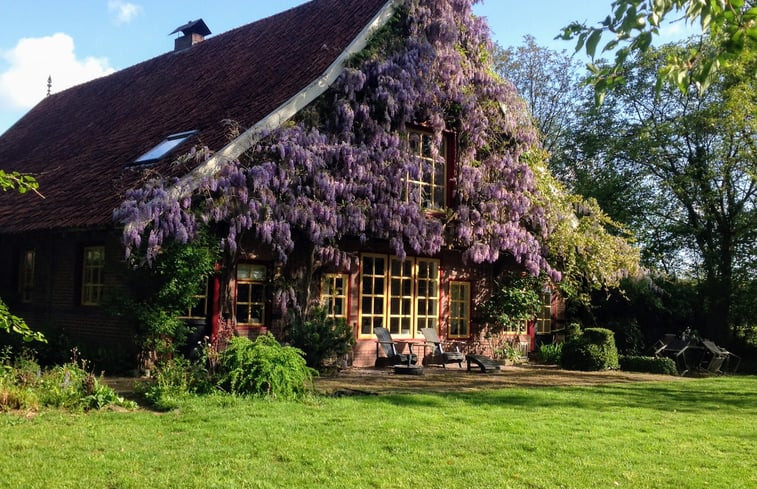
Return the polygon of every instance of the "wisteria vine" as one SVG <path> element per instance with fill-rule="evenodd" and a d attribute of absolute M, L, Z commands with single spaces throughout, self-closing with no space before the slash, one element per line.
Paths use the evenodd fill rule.
<path fill-rule="evenodd" d="M 496 77 L 489 62 L 490 43 L 487 23 L 472 14 L 472 0 L 408 0 L 399 7 L 392 21 L 377 34 L 366 49 L 351 62 L 332 87 L 288 125 L 263 136 L 241 159 L 226 162 L 217 174 L 202 181 L 191 196 L 172 197 L 177 180 L 158 179 L 128 193 L 124 202 L 114 213 L 116 220 L 126 225 L 123 239 L 128 254 L 141 249 L 149 261 L 155 258 L 166 240 L 192 241 L 201 222 L 225 230 L 221 245 L 233 255 L 241 243 L 250 243 L 273 254 L 285 264 L 303 242 L 311 246 L 321 264 L 341 265 L 351 258 L 339 248 L 344 239 L 386 240 L 397 255 L 415 254 L 434 255 L 444 247 L 459 249 L 466 260 L 476 263 L 494 262 L 507 253 L 534 275 L 544 272 L 559 280 L 544 257 L 545 222 L 543 209 L 534 203 L 534 175 L 520 157 L 536 143 L 536 133 L 512 85 Z M 447 131 L 457 135 L 457 171 L 454 183 L 454 203 L 447 212 L 426 213 L 417 198 L 404 192 L 408 175 L 413 178 L 425 163 L 407 153 L 405 136 L 408 126 L 427 126 L 439 144 Z M 197 157 L 207 157 L 208 152 L 198 152 Z"/>

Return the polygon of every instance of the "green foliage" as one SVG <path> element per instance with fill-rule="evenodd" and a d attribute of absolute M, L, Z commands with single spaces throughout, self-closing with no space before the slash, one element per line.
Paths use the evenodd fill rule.
<path fill-rule="evenodd" d="M 75 349 L 70 362 L 47 369 L 42 369 L 32 354 L 26 351 L 13 360 L 10 349 L 6 348 L 0 355 L 0 410 L 20 409 L 25 410 L 36 410 L 42 407 L 60 408 L 74 411 L 98 409 L 111 405 L 133 407 L 133 404 L 120 398 L 113 389 L 103 384 L 101 379 L 94 375 L 87 361 L 79 358 Z"/>
<path fill-rule="evenodd" d="M 715 47 L 680 44 L 651 49 L 642 56 L 628 60 L 625 66 L 626 84 L 609 95 L 602 108 L 583 111 L 575 136 L 575 158 L 572 165 L 582 192 L 594 192 L 596 199 L 610 198 L 599 203 L 632 228 L 642 246 L 645 263 L 673 276 L 692 278 L 697 282 L 698 308 L 703 310 L 702 323 L 706 336 L 727 342 L 734 300 L 744 301 L 747 312 L 755 302 L 740 290 L 748 287 L 755 275 L 755 230 L 757 226 L 757 162 L 754 143 L 757 132 L 757 76 L 757 52 L 745 52 L 721 69 L 717 80 L 703 96 L 693 92 L 684 95 L 670 86 L 658 91 L 655 85 L 658 71 L 670 56 L 685 54 L 692 49 L 711 49 Z M 608 173 L 616 176 L 611 187 L 600 189 Z M 630 214 L 622 210 L 624 206 L 635 210 Z M 625 185 L 615 186 L 621 180 L 627 180 Z M 738 312 L 742 318 L 754 315 Z"/>
<path fill-rule="evenodd" d="M 14 171 L 10 173 L 0 169 L 0 190 L 7 191 L 14 190 L 21 194 L 32 191 L 41 196 L 41 194 L 36 190 L 39 188 L 39 184 L 33 176 Z"/>
<path fill-rule="evenodd" d="M 311 308 L 309 318 L 305 320 L 296 317 L 290 322 L 288 330 L 288 338 L 292 345 L 304 352 L 307 366 L 317 369 L 323 367 L 325 361 L 345 354 L 351 351 L 355 343 L 353 330 L 344 318 L 328 318 L 326 309 L 322 307 Z"/>
<path fill-rule="evenodd" d="M 581 336 L 582 332 L 581 324 L 576 322 L 572 322 L 567 325 L 566 330 L 566 339 L 570 340 L 575 339 Z"/>
<path fill-rule="evenodd" d="M 621 355 L 619 358 L 620 369 L 624 371 L 639 372 L 673 375 L 677 375 L 677 371 L 675 363 L 672 359 L 665 357 L 654 357 L 626 355 Z"/>
<path fill-rule="evenodd" d="M 23 319 L 12 314 L 6 304 L 0 298 L 0 331 L 5 331 L 6 333 L 18 335 L 26 342 L 36 341 L 41 342 L 46 342 L 44 335 L 40 332 L 36 332 L 31 329 Z"/>
<path fill-rule="evenodd" d="M 639 249 L 631 244 L 632 236 L 623 225 L 610 218 L 600 207 L 596 200 L 571 193 L 550 172 L 546 166 L 547 156 L 535 151 L 526 156 L 536 178 L 537 191 L 532 198 L 543 206 L 549 232 L 546 242 L 550 261 L 563 275 L 557 287 L 566 299 L 589 304 L 591 292 L 595 290 L 608 290 L 618 286 L 622 277 L 639 275 L 641 269 Z"/>
<path fill-rule="evenodd" d="M 207 279 L 213 273 L 219 254 L 212 246 L 204 234 L 196 240 L 186 244 L 174 243 L 168 245 L 149 268 L 144 261 L 133 255 L 132 264 L 139 266 L 133 273 L 131 280 L 132 297 L 125 299 L 119 297 L 119 304 L 115 306 L 120 313 L 132 317 L 138 325 L 139 343 L 144 352 L 157 352 L 159 357 L 169 356 L 182 346 L 186 340 L 190 327 L 186 321 L 179 318 L 198 302 L 195 296 L 204 288 Z"/>
<path fill-rule="evenodd" d="M 221 351 L 219 368 L 220 378 L 220 386 L 232 393 L 242 395 L 266 396 L 283 399 L 292 399 L 304 394 L 316 371 L 307 366 L 301 350 L 293 347 L 280 345 L 271 334 L 265 334 L 258 337 L 254 342 L 244 337 L 233 337 L 225 351 Z"/>
<path fill-rule="evenodd" d="M 212 388 L 212 378 L 202 362 L 193 362 L 180 356 L 175 356 L 158 364 L 152 374 L 152 378 L 137 384 L 137 391 L 154 407 L 159 410 L 164 411 L 175 409 L 179 405 L 179 401 L 191 394 L 200 394 L 210 392 Z"/>
<path fill-rule="evenodd" d="M 720 42 L 715 50 L 706 50 L 697 45 L 689 52 L 682 55 L 669 57 L 657 76 L 658 87 L 664 82 L 671 84 L 685 94 L 693 84 L 702 93 L 715 81 L 719 72 L 743 52 L 757 52 L 757 7 L 753 0 L 731 0 L 713 1 L 691 0 L 616 0 L 612 2 L 613 11 L 596 27 L 589 27 L 584 23 L 574 22 L 563 29 L 560 38 L 567 40 L 576 40 L 576 52 L 585 49 L 586 54 L 593 59 L 602 53 L 615 51 L 615 62 L 607 67 L 589 64 L 590 80 L 595 89 L 597 103 L 601 105 L 607 92 L 625 83 L 625 62 L 631 55 L 649 50 L 653 37 L 659 35 L 661 23 L 667 18 L 682 14 L 679 20 L 693 24 L 699 22 L 703 33 Z M 598 51 L 603 37 L 606 33 L 612 35 Z"/>
<path fill-rule="evenodd" d="M 561 357 L 562 355 L 563 343 L 554 343 L 550 344 L 544 344 L 540 345 L 539 352 L 539 358 L 542 363 L 549 365 L 555 365 L 560 364 Z"/>
<path fill-rule="evenodd" d="M 516 272 L 505 272 L 495 283 L 492 293 L 489 299 L 482 304 L 481 310 L 485 318 L 494 323 L 493 333 L 506 328 L 516 328 L 525 321 L 533 319 L 542 307 L 541 290 L 544 285 L 544 278 Z"/>
<path fill-rule="evenodd" d="M 515 363 L 521 360 L 521 355 L 519 350 L 509 343 L 505 343 L 502 347 L 494 350 L 495 358 L 504 359 L 512 363 Z"/>
<path fill-rule="evenodd" d="M 614 332 L 615 336 L 615 342 L 619 353 L 627 355 L 638 355 L 644 350 L 645 344 L 644 335 L 640 327 L 634 320 L 626 321 L 613 321 L 611 320 L 604 323 L 608 328 Z"/>
<path fill-rule="evenodd" d="M 618 355 L 614 340 L 614 333 L 610 330 L 602 328 L 586 328 L 581 336 L 567 341 L 563 346 L 560 364 L 563 368 L 573 370 L 594 371 L 619 368 Z"/>

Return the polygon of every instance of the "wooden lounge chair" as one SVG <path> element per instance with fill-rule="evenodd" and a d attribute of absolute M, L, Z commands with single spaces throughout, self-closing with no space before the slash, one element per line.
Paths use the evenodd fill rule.
<path fill-rule="evenodd" d="M 431 354 L 425 357 L 428 364 L 441 364 L 444 369 L 447 363 L 457 363 L 460 368 L 462 368 L 462 363 L 464 359 L 464 355 L 456 346 L 455 351 L 444 351 L 442 343 L 435 329 L 431 328 L 421 328 L 421 332 L 426 340 L 426 346 L 431 346 L 432 350 Z"/>
<path fill-rule="evenodd" d="M 472 363 L 481 369 L 481 372 L 487 373 L 497 371 L 499 371 L 501 367 L 499 363 L 490 358 L 483 355 L 469 354 L 465 356 L 467 363 L 467 370 L 470 371 L 472 367 Z"/>
<path fill-rule="evenodd" d="M 407 354 L 403 353 L 399 353 L 389 331 L 383 327 L 374 327 L 374 333 L 377 337 L 376 356 L 376 366 L 381 366 L 381 364 L 393 365 L 402 364 L 407 365 L 416 364 L 418 360 L 417 354 L 411 353 Z M 385 357 L 381 357 L 379 347 L 384 351 Z"/>

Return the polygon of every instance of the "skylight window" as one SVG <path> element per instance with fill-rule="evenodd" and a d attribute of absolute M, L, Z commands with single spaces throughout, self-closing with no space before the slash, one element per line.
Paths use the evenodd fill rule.
<path fill-rule="evenodd" d="M 198 130 L 193 130 L 170 135 L 161 142 L 134 161 L 134 165 L 152 162 L 162 158 L 192 136 L 198 133 Z"/>

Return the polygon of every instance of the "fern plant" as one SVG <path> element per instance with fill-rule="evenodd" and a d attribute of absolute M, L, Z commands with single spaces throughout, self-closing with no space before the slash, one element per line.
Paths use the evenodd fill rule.
<path fill-rule="evenodd" d="M 245 337 L 235 337 L 221 354 L 220 359 L 221 380 L 220 385 L 232 393 L 242 395 L 270 396 L 275 398 L 290 399 L 296 398 L 306 392 L 316 371 L 306 365 L 302 351 L 293 347 L 280 345 L 272 335 L 266 334 L 258 337 L 254 342 Z"/>

